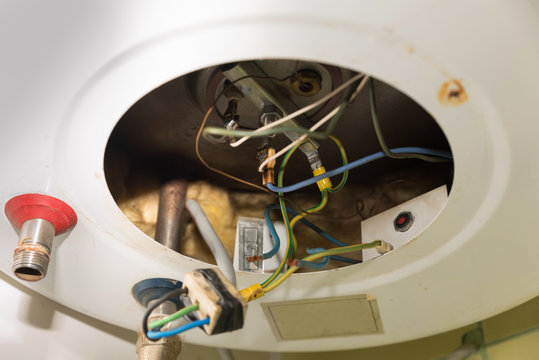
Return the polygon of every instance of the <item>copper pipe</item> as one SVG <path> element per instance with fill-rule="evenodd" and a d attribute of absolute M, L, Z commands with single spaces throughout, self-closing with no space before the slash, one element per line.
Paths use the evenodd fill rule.
<path fill-rule="evenodd" d="M 155 240 L 167 247 L 175 251 L 179 252 L 181 243 L 182 232 L 183 230 L 187 184 L 185 180 L 180 179 L 167 182 L 162 185 L 160 190 L 158 214 L 156 226 Z"/>

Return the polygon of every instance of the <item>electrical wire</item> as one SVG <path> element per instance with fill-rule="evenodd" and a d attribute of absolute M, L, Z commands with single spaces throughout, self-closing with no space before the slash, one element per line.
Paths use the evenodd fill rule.
<path fill-rule="evenodd" d="M 269 205 L 271 206 L 266 207 L 264 211 L 264 215 L 266 223 L 268 227 L 270 234 L 274 241 L 274 245 L 272 249 L 262 255 L 262 259 L 268 259 L 274 256 L 278 251 L 280 247 L 280 240 L 270 216 L 270 211 L 273 207 L 272 206 L 274 205 Z"/>
<path fill-rule="evenodd" d="M 298 267 L 308 267 L 314 269 L 320 269 L 318 270 L 325 268 L 329 263 L 330 258 L 331 257 L 327 256 L 325 258 L 324 256 L 320 262 L 315 262 L 302 260 L 298 260 Z"/>
<path fill-rule="evenodd" d="M 349 263 L 353 264 L 357 264 L 361 261 L 355 259 L 343 257 L 336 255 L 332 255 L 328 257 L 332 260 L 340 261 Z M 320 247 L 318 248 L 307 248 L 306 251 L 309 254 L 315 254 L 319 252 L 327 250 L 324 248 Z"/>
<path fill-rule="evenodd" d="M 271 183 L 266 184 L 267 188 L 273 192 L 284 193 L 295 191 L 313 184 L 326 178 L 341 174 L 344 172 L 366 164 L 376 160 L 381 159 L 388 156 L 382 151 L 369 155 L 337 168 L 326 172 L 320 175 L 306 179 L 295 184 L 284 187 L 275 185 Z M 392 153 L 401 154 L 407 153 L 424 154 L 443 158 L 451 160 L 453 156 L 448 152 L 439 150 L 416 147 L 403 147 L 401 148 L 397 148 L 391 149 Z"/>
<path fill-rule="evenodd" d="M 219 127 L 206 127 L 203 134 L 205 138 L 210 135 L 220 135 L 224 137 L 237 137 L 241 136 L 245 137 L 248 136 L 252 138 L 255 137 L 264 137 L 278 134 L 287 133 L 308 134 L 311 138 L 319 140 L 327 139 L 334 129 L 345 108 L 341 108 L 332 119 L 325 131 L 313 131 L 300 127 L 288 127 L 268 128 L 264 130 L 256 129 L 248 129 L 230 130 Z M 347 105 L 354 100 L 355 96 L 359 93 L 366 83 L 370 76 L 364 76 L 362 80 L 357 82 L 358 84 L 355 90 L 348 94 L 343 102 Z"/>
<path fill-rule="evenodd" d="M 148 321 L 149 317 L 154 310 L 163 303 L 176 297 L 178 297 L 183 294 L 187 294 L 188 290 L 185 288 L 179 288 L 171 291 L 165 294 L 161 297 L 154 301 L 147 309 L 143 317 L 142 321 L 142 325 L 143 333 L 146 334 L 148 333 Z M 147 336 L 150 340 L 154 340 L 153 339 L 152 339 Z"/>
<path fill-rule="evenodd" d="M 374 247 L 379 246 L 383 243 L 379 240 L 377 240 L 372 242 L 363 244 L 353 245 L 345 247 L 338 248 L 334 248 L 319 252 L 315 254 L 310 255 L 300 260 L 305 261 L 311 261 L 322 258 L 328 256 L 353 252 Z M 271 291 L 281 284 L 296 271 L 300 268 L 297 266 L 292 266 L 280 277 L 274 281 L 270 284 L 264 287 L 264 294 Z"/>
<path fill-rule="evenodd" d="M 181 309 L 175 313 L 164 318 L 152 322 L 147 326 L 151 330 L 161 327 L 168 323 L 180 318 L 194 311 L 198 310 L 199 306 L 200 305 L 196 304 Z"/>
<path fill-rule="evenodd" d="M 386 156 L 397 159 L 406 159 L 415 158 L 430 162 L 443 162 L 448 160 L 439 158 L 441 157 L 430 156 L 422 154 L 404 153 L 396 153 L 391 150 L 387 145 L 383 136 L 377 113 L 375 93 L 374 85 L 374 81 L 371 77 L 370 81 L 369 94 L 371 115 L 375 131 L 379 144 Z"/>
<path fill-rule="evenodd" d="M 210 317 L 204 319 L 191 322 L 174 329 L 169 330 L 165 331 L 150 331 L 146 333 L 148 338 L 151 340 L 157 340 L 164 337 L 170 337 L 200 326 L 206 325 L 210 323 Z"/>
<path fill-rule="evenodd" d="M 323 237 L 337 246 L 343 247 L 345 246 L 349 246 L 349 244 L 342 243 L 308 220 L 304 218 L 303 218 L 299 221 L 319 234 Z M 293 216 L 297 216 L 298 214 L 296 211 L 288 207 L 286 207 L 287 212 L 291 213 Z M 279 208 L 280 206 L 276 204 L 272 204 L 267 207 L 267 209 L 271 210 Z M 270 221 L 272 225 L 274 225 L 273 224 L 270 217 L 269 219 Z"/>
<path fill-rule="evenodd" d="M 287 235 L 287 245 L 285 255 L 277 268 L 270 277 L 261 284 L 264 287 L 271 283 L 283 269 L 288 259 L 292 259 L 294 256 L 297 242 L 295 238 L 291 224 L 289 220 L 284 199 L 281 193 L 279 193 L 279 203 Z M 280 165 L 280 169 L 278 175 L 278 183 L 280 187 L 282 185 L 286 166 L 293 152 L 289 152 L 284 157 Z M 327 191 L 322 192 L 322 199 L 320 203 L 314 207 L 303 212 L 302 214 L 306 214 L 321 210 L 327 204 Z M 300 145 L 297 143 L 296 147 Z M 301 219 L 304 215 L 298 219 Z"/>
<path fill-rule="evenodd" d="M 235 271 L 232 260 L 230 258 L 222 242 L 216 233 L 203 210 L 197 201 L 192 199 L 186 201 L 185 206 L 190 213 L 199 231 L 214 257 L 218 266 L 229 281 L 236 287 L 236 280 Z"/>
<path fill-rule="evenodd" d="M 328 138 L 328 134 L 326 134 L 326 131 L 312 131 L 308 129 L 300 127 L 282 127 L 267 129 L 262 131 L 244 130 L 230 130 L 220 127 L 207 126 L 203 131 L 203 135 L 206 139 L 206 135 L 219 135 L 229 137 L 240 137 L 249 136 L 253 138 L 270 136 L 278 134 L 289 133 L 308 134 L 312 139 L 322 140 Z"/>
<path fill-rule="evenodd" d="M 328 100 L 332 97 L 346 89 L 350 85 L 365 75 L 363 74 L 358 74 L 353 77 L 338 87 L 334 90 L 318 100 L 276 121 L 261 127 L 254 131 L 256 132 L 260 132 L 265 130 L 282 124 L 322 104 Z M 232 147 L 236 147 L 242 144 L 252 136 L 245 136 L 235 142 L 230 144 Z"/>
<path fill-rule="evenodd" d="M 276 242 L 274 246 L 270 252 L 263 254 L 263 259 L 270 258 L 276 254 L 280 246 L 280 239 L 278 235 L 275 230 L 275 228 L 270 216 L 269 211 L 275 209 L 279 208 L 280 206 L 276 204 L 272 204 L 267 207 L 264 212 L 266 223 L 270 232 L 272 236 Z M 317 226 L 306 219 L 302 217 L 299 221 L 314 231 L 334 244 L 341 247 L 349 245 L 344 243 L 343 243 L 333 237 Z M 355 264 L 360 262 L 359 260 L 338 256 L 331 256 L 330 259 L 332 260 Z M 298 215 L 298 213 L 292 209 L 288 207 L 286 207 L 287 212 L 291 213 L 294 217 Z M 309 254 L 311 249 L 306 249 Z M 269 254 L 273 253 L 273 255 Z"/>
<path fill-rule="evenodd" d="M 343 165 L 347 165 L 348 164 L 348 160 L 346 152 L 342 144 L 339 139 L 335 136 L 334 135 L 330 135 L 330 139 L 336 144 L 339 150 L 343 164 Z M 348 178 L 348 171 L 345 171 L 341 174 L 343 174 L 342 178 L 340 182 L 337 186 L 329 188 L 328 191 L 331 193 L 335 193 L 343 188 Z"/>
<path fill-rule="evenodd" d="M 258 168 L 258 172 L 263 172 L 265 166 L 269 163 L 273 161 L 278 158 L 297 145 L 299 146 L 304 141 L 308 138 L 308 134 L 304 134 L 276 153 L 272 156 L 267 158 L 260 164 Z M 318 122 L 309 129 L 309 131 L 314 131 L 320 127 L 336 115 L 343 106 L 342 104 L 335 108 L 326 115 Z"/>
<path fill-rule="evenodd" d="M 328 137 L 332 134 L 335 127 L 348 105 L 363 88 L 366 84 L 370 76 L 364 76 L 364 78 L 360 81 L 355 89 L 351 93 L 346 96 L 345 100 L 320 120 L 309 129 L 309 132 L 313 132 L 327 122 L 331 121 L 323 133 Z M 273 156 L 266 159 L 259 165 L 258 171 L 262 172 L 265 166 L 272 161 L 283 155 L 287 151 L 306 140 L 311 135 L 308 133 L 303 135 L 275 154 Z"/>
<path fill-rule="evenodd" d="M 331 260 L 343 262 L 351 264 L 356 264 L 361 263 L 361 261 L 356 259 L 349 258 L 336 255 L 331 255 L 330 258 Z"/>
<path fill-rule="evenodd" d="M 211 107 L 205 115 L 202 123 L 197 134 L 196 139 L 195 146 L 196 154 L 198 158 L 204 166 L 213 171 L 224 176 L 233 180 L 255 188 L 259 190 L 263 191 L 273 196 L 279 196 L 264 187 L 250 182 L 236 177 L 225 172 L 221 170 L 215 168 L 209 165 L 202 156 L 199 149 L 199 143 L 200 139 L 201 131 L 204 127 L 211 113 L 212 109 Z M 301 211 L 305 211 L 300 207 L 296 203 L 289 199 L 284 199 L 289 203 Z"/>
<path fill-rule="evenodd" d="M 285 252 L 285 255 L 276 270 L 265 281 L 261 283 L 261 286 L 264 287 L 271 283 L 278 275 L 283 269 L 288 259 L 292 258 L 292 239 L 291 235 L 292 231 L 290 227 L 290 223 L 286 209 L 284 198 L 280 192 L 279 194 L 279 204 L 281 212 L 285 226 L 287 237 L 287 244 Z M 286 154 L 282 161 L 280 165 L 280 170 L 278 176 L 278 184 L 282 185 L 283 178 L 284 174 L 284 170 L 287 164 L 291 154 Z"/>
<path fill-rule="evenodd" d="M 292 241 L 294 251 L 294 253 L 297 248 L 297 241 L 295 236 L 293 232 L 293 229 L 296 223 L 309 214 L 317 212 L 321 210 L 327 205 L 328 199 L 328 191 L 324 189 L 321 194 L 322 196 L 321 200 L 319 204 L 309 209 L 305 212 L 301 213 L 297 215 L 290 221 L 290 225 Z"/>
<path fill-rule="evenodd" d="M 206 161 L 202 156 L 199 148 L 201 135 L 209 117 L 213 110 L 214 110 L 215 106 L 211 106 L 206 113 L 201 124 L 195 139 L 195 148 L 196 154 L 198 158 L 203 165 L 210 170 L 236 181 L 244 184 L 258 189 L 265 192 L 269 192 L 264 187 L 245 180 L 239 178 L 209 165 Z"/>

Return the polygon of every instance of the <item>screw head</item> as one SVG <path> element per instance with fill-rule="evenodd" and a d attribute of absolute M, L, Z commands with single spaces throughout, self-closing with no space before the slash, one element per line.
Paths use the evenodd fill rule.
<path fill-rule="evenodd" d="M 404 232 L 410 229 L 414 221 L 414 218 L 412 213 L 408 211 L 404 211 L 404 212 L 399 213 L 395 218 L 393 222 L 395 230 L 395 231 Z"/>

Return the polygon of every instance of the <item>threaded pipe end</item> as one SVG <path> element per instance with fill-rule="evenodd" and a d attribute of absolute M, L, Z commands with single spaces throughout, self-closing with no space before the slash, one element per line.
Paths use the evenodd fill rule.
<path fill-rule="evenodd" d="M 24 246 L 16 248 L 14 255 L 14 259 L 12 269 L 15 275 L 19 278 L 26 281 L 38 281 L 45 277 L 50 259 L 50 256 L 46 252 L 39 248 L 33 249 L 29 249 Z"/>

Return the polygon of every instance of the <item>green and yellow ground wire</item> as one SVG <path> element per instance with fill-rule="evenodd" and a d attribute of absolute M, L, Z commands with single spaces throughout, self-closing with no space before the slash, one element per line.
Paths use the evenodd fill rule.
<path fill-rule="evenodd" d="M 353 245 L 344 247 L 334 248 L 319 252 L 315 254 L 310 255 L 302 259 L 302 261 L 311 261 L 322 258 L 328 256 L 353 252 L 382 245 L 382 240 L 377 240 L 372 242 L 364 244 Z M 292 266 L 283 275 L 273 282 L 264 288 L 264 294 L 271 291 L 281 284 L 296 271 L 300 268 L 296 266 Z"/>

